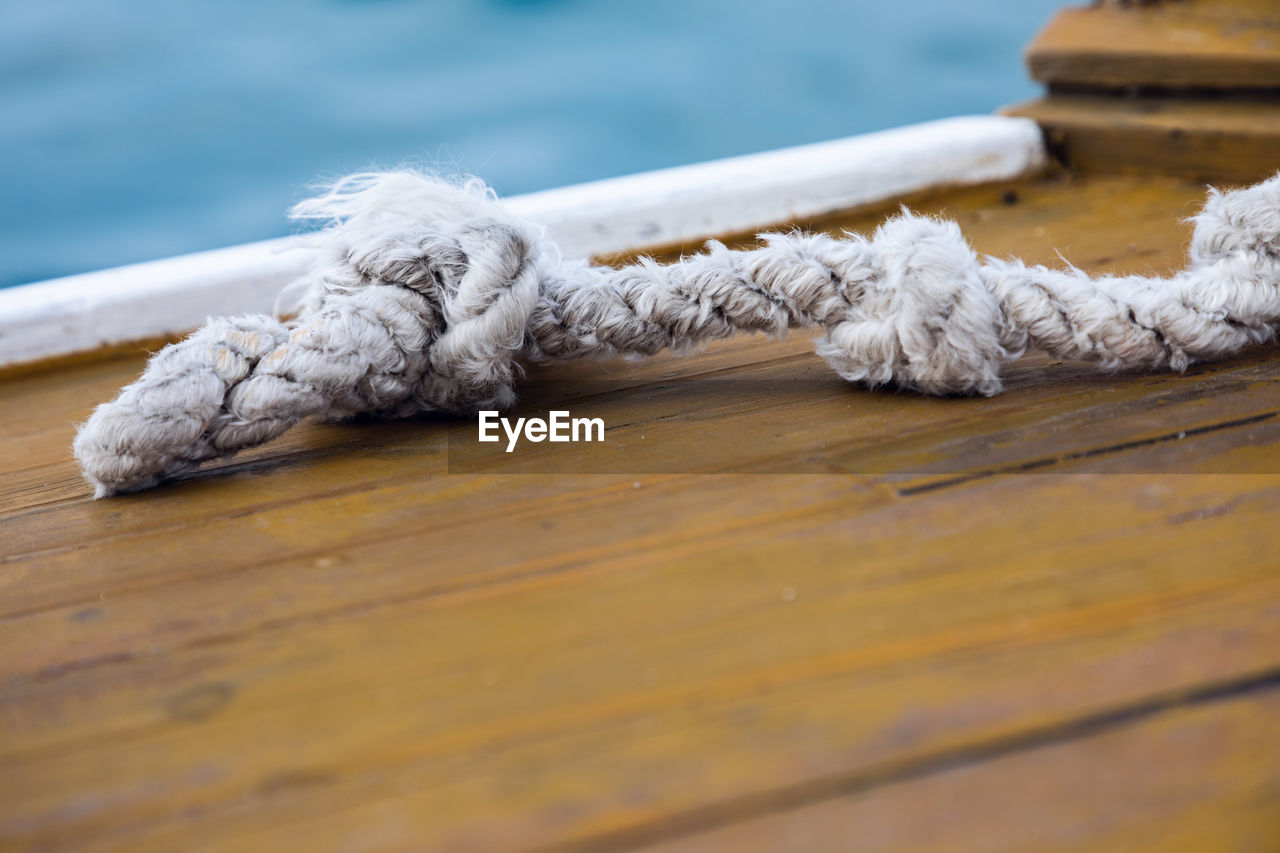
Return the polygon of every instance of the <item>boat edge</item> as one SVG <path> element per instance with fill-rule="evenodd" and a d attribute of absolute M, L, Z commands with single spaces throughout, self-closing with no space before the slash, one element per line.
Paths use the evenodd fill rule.
<path fill-rule="evenodd" d="M 1048 167 L 1049 158 L 1039 126 L 1028 118 L 978 115 L 949 118 L 830 141 L 637 174 L 510 197 L 503 202 L 517 214 L 545 226 L 567 256 L 591 256 L 648 249 L 808 219 L 943 186 L 974 185 L 1028 176 Z M 86 273 L 0 290 L 0 367 L 16 366 L 133 341 L 163 337 L 194 328 L 209 316 L 272 311 L 281 288 L 308 268 L 311 252 L 290 238 L 279 238 Z"/>

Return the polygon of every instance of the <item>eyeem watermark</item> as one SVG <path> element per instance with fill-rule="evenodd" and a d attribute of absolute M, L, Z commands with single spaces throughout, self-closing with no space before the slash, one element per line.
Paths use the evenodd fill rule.
<path fill-rule="evenodd" d="M 549 411 L 549 418 L 518 418 L 513 422 L 509 419 L 501 417 L 498 411 L 480 411 L 478 423 L 478 441 L 483 442 L 498 442 L 502 440 L 499 429 L 505 434 L 507 442 L 506 452 L 511 454 L 522 437 L 531 442 L 604 442 L 605 424 L 602 418 L 574 418 L 568 410 Z"/>

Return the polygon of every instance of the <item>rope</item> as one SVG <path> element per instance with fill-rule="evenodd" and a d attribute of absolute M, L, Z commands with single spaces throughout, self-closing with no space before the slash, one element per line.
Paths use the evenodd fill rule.
<path fill-rule="evenodd" d="M 306 417 L 341 418 L 361 413 L 401 416 L 433 410 L 460 414 L 511 407 L 521 363 L 688 349 L 744 330 L 776 334 L 793 327 L 822 327 L 817 350 L 845 380 L 873 387 L 890 384 L 930 394 L 997 394 L 1001 366 L 1031 348 L 1110 369 L 1184 368 L 1193 361 L 1221 357 L 1273 337 L 1280 314 L 1280 176 L 1244 191 L 1211 192 L 1195 223 L 1188 268 L 1168 278 L 1102 276 L 976 256 L 954 223 L 904 214 L 882 224 L 872 236 L 766 233 L 759 248 L 735 252 L 712 240 L 704 253 L 664 266 L 648 260 L 617 269 L 564 260 L 537 227 L 509 215 L 479 181 L 458 187 L 410 172 L 356 175 L 293 210 L 296 218 L 327 221 L 296 319 L 286 323 L 259 314 L 210 321 L 190 337 L 155 354 L 139 380 L 96 410 L 79 432 L 73 449 L 97 497 L 144 489 L 202 463 L 272 439 Z"/>

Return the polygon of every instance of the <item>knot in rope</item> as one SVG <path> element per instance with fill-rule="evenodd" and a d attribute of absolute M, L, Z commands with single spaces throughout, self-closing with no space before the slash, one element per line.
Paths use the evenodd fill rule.
<path fill-rule="evenodd" d="M 746 330 L 777 334 L 790 328 L 819 327 L 818 351 L 844 379 L 871 387 L 890 384 L 930 394 L 997 394 L 1002 365 L 1032 347 L 1108 369 L 1169 367 L 1181 371 L 1193 360 L 1220 357 L 1273 337 L 1280 312 L 1280 176 L 1248 189 L 1211 195 L 1195 223 L 1188 268 L 1168 278 L 1089 275 L 1073 267 L 1050 269 L 1013 260 L 979 259 L 954 223 L 904 213 L 883 223 L 871 236 L 765 233 L 758 248 L 734 251 L 712 240 L 704 252 L 664 266 L 647 259 L 618 269 L 565 260 L 538 227 L 511 215 L 478 180 L 459 187 L 416 173 L 400 172 L 356 175 L 294 209 L 296 218 L 325 221 L 313 267 L 297 285 L 304 292 L 296 317 L 286 322 L 258 314 L 215 320 L 153 356 L 141 378 L 95 412 L 78 433 L 73 449 L 98 497 L 142 489 L 213 459 L 269 440 L 307 417 L 341 418 L 360 413 L 400 416 L 433 411 L 461 414 L 512 406 L 521 364 L 584 357 L 681 351 Z"/>

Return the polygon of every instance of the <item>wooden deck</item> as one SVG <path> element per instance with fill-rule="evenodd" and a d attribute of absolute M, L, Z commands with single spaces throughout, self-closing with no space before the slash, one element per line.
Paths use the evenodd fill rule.
<path fill-rule="evenodd" d="M 519 414 L 566 408 L 609 424 L 604 445 L 524 445 L 510 456 L 474 442 L 474 422 L 435 419 L 308 426 L 226 464 L 140 495 L 93 502 L 68 453 L 76 424 L 141 370 L 142 350 L 73 358 L 0 375 L 0 849 L 74 850 L 825 851 L 1280 851 L 1280 344 L 1176 374 L 1102 376 L 1033 354 L 1008 370 L 1008 391 L 994 399 L 941 399 L 853 388 L 836 379 L 801 333 L 782 341 L 737 338 L 690 359 L 576 364 L 529 372 Z M 1280 21 L 1270 0 L 1189 0 L 1151 5 L 1115 1 L 1060 13 L 1028 52 L 1032 73 L 1050 86 L 1046 98 L 1011 110 L 1038 120 L 1064 169 L 1014 183 L 939 192 L 911 200 L 915 208 L 956 218 L 979 251 L 1101 271 L 1166 272 L 1181 266 L 1204 181 L 1250 182 L 1280 167 Z M 807 226 L 869 230 L 896 207 L 888 204 Z"/>
<path fill-rule="evenodd" d="M 537 445 L 506 459 L 467 450 L 472 427 L 444 420 L 311 426 L 207 474 L 136 496 L 92 502 L 68 455 L 75 424 L 141 369 L 139 352 L 8 375 L 0 389 L 0 848 L 152 850 L 999 850 L 1280 850 L 1280 350 L 1270 346 L 1180 375 L 1098 376 L 1033 355 L 1009 370 L 1009 391 L 994 399 L 939 399 L 851 388 L 833 377 L 803 336 L 731 340 L 696 358 L 584 364 L 533 372 L 523 387 L 528 412 L 561 405 L 610 424 L 603 447 Z M 1055 249 L 1088 270 L 1166 271 L 1180 266 L 1202 185 L 1178 177 L 1058 174 L 1012 184 L 953 191 L 915 200 L 917 208 L 957 218 L 979 251 L 1056 263 Z M 876 208 L 819 225 L 869 229 L 887 212 Z"/>

